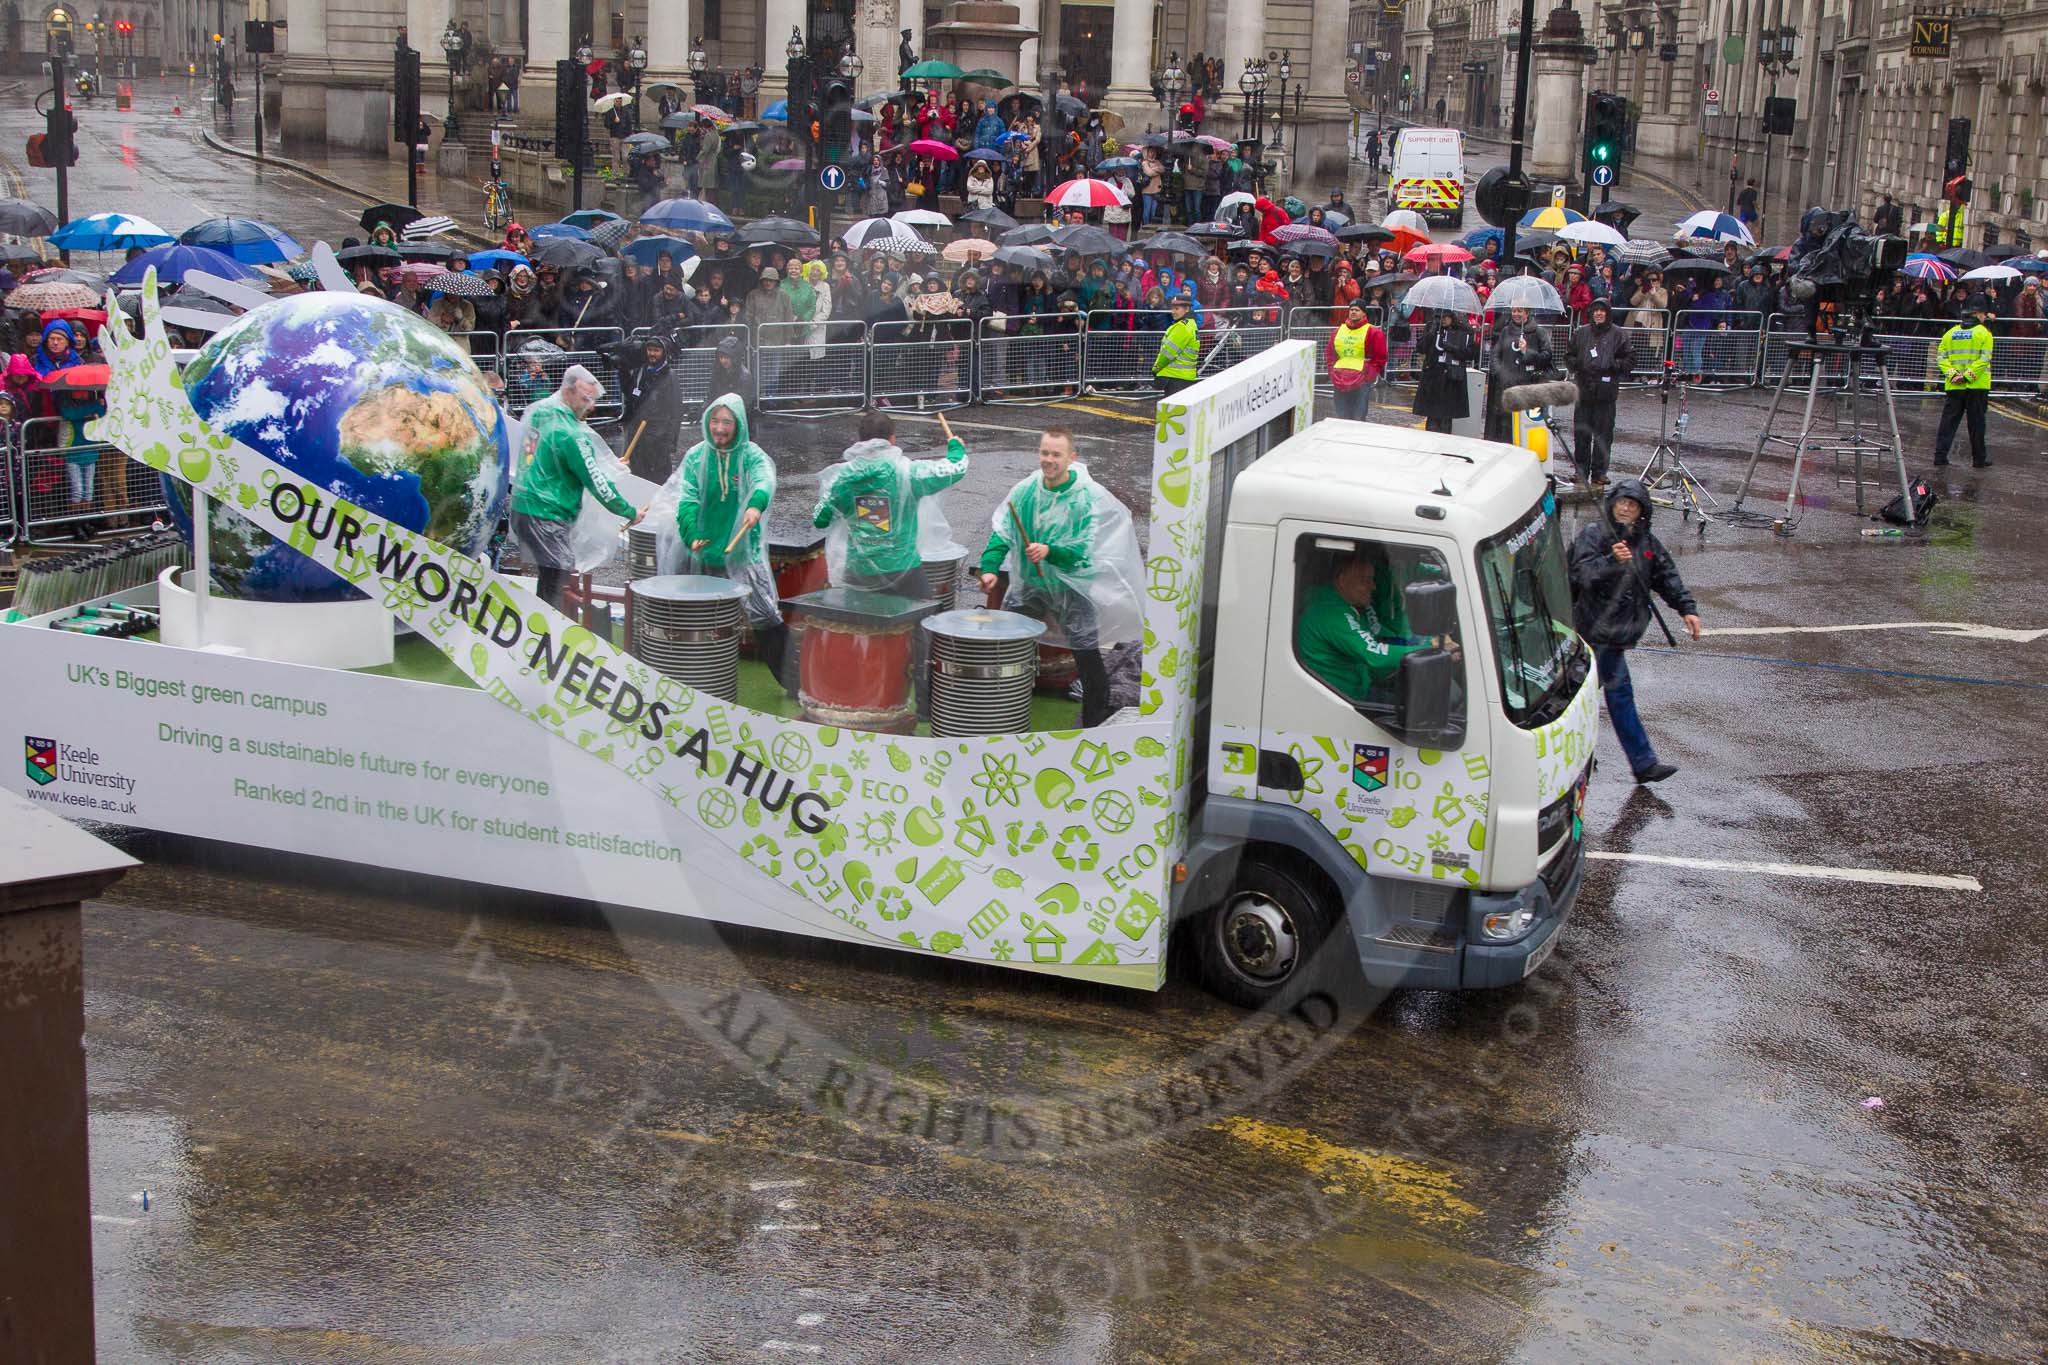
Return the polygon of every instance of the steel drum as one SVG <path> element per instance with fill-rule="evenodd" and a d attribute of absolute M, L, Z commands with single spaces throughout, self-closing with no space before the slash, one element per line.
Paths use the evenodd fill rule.
<path fill-rule="evenodd" d="M 930 641 L 930 728 L 934 736 L 959 737 L 1021 733 L 1030 729 L 1032 696 L 1037 679 L 1039 641 L 1047 627 L 1031 617 L 1001 610 L 971 609 L 948 611 L 928 618 L 921 624 Z"/>
<path fill-rule="evenodd" d="M 743 586 L 724 578 L 699 575 L 666 575 L 639 579 L 628 584 L 633 606 L 631 653 L 660 672 L 696 690 L 731 702 L 738 699 L 738 648 L 745 624 Z"/>

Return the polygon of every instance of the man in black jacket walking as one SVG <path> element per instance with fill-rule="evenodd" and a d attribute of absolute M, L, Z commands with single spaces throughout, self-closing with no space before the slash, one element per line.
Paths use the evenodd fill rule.
<path fill-rule="evenodd" d="M 1579 388 L 1579 400 L 1574 412 L 1576 463 L 1592 487 L 1598 489 L 1606 485 L 1617 400 L 1622 381 L 1632 372 L 1635 360 L 1633 344 L 1626 330 L 1611 325 L 1609 300 L 1596 296 L 1589 307 L 1589 322 L 1572 333 L 1568 350 L 1568 367 Z"/>
<path fill-rule="evenodd" d="M 1637 713 L 1626 655 L 1647 629 L 1654 607 L 1653 592 L 1680 614 L 1689 636 L 1697 642 L 1702 632 L 1697 605 L 1683 583 L 1675 564 L 1650 528 L 1651 504 L 1646 487 L 1636 478 L 1622 478 L 1609 489 L 1600 519 L 1582 528 L 1570 552 L 1570 576 L 1574 597 L 1574 625 L 1594 650 L 1608 715 L 1638 784 L 1657 782 L 1676 774 L 1676 766 L 1660 761 Z"/>

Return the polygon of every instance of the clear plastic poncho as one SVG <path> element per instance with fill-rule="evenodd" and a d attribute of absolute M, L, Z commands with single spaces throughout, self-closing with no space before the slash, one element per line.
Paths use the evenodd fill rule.
<path fill-rule="evenodd" d="M 831 583 L 844 586 L 850 576 L 885 577 L 922 568 L 923 561 L 964 556 L 967 550 L 955 541 L 943 504 L 942 491 L 961 480 L 969 467 L 963 448 L 959 458 L 909 459 L 893 442 L 873 438 L 848 448 L 841 462 L 826 468 L 819 477 L 820 500 L 812 522 L 826 530 L 825 554 Z"/>
<path fill-rule="evenodd" d="M 1013 608 L 1032 587 L 1050 587 L 1085 596 L 1094 607 L 1100 648 L 1142 639 L 1145 593 L 1143 564 L 1130 511 L 1112 494 L 1093 479 L 1078 459 L 1069 469 L 1078 486 L 1048 491 L 1036 472 L 1018 483 L 994 510 L 990 519 L 994 536 L 1006 545 L 1004 567 L 1010 577 L 1004 607 Z M 1018 522 L 1029 540 L 1046 544 L 1056 552 L 1035 565 L 1023 559 Z M 1073 551 L 1070 565 L 1054 564 L 1065 549 Z"/>
<path fill-rule="evenodd" d="M 725 577 L 747 588 L 745 608 L 750 623 L 758 627 L 781 623 L 778 594 L 764 545 L 767 518 L 776 485 L 776 470 L 768 454 L 750 440 L 744 401 L 736 394 L 728 394 L 707 404 L 702 422 L 704 439 L 684 453 L 673 473 L 653 497 L 643 521 L 655 530 L 657 571 L 662 574 L 700 574 Z M 737 430 L 729 448 L 721 453 L 711 443 L 708 424 L 713 411 L 723 406 L 735 415 Z M 736 537 L 739 516 L 765 490 L 759 523 Z M 686 538 L 681 524 L 686 510 L 694 533 Z M 702 550 L 691 549 L 692 538 L 707 541 Z"/>
<path fill-rule="evenodd" d="M 565 528 L 565 552 L 576 573 L 589 573 L 612 562 L 618 556 L 628 519 L 612 512 L 586 493 L 575 519 Z M 595 431 L 579 421 L 578 433 L 588 451 L 590 464 L 607 478 L 622 495 L 636 506 L 644 506 L 658 493 L 655 485 L 632 474 L 624 462 Z M 538 434 L 530 429 L 524 417 L 516 419 L 505 415 L 516 490 L 518 474 L 528 466 Z"/>

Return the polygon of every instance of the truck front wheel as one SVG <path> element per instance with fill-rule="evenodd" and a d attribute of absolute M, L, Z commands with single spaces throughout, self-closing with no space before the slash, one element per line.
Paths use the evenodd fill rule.
<path fill-rule="evenodd" d="M 1198 941 L 1204 983 L 1218 996 L 1246 1008 L 1262 1008 L 1283 994 L 1304 972 L 1338 919 L 1325 896 L 1320 895 L 1295 872 L 1268 863 L 1246 863 L 1225 900 L 1204 919 Z"/>

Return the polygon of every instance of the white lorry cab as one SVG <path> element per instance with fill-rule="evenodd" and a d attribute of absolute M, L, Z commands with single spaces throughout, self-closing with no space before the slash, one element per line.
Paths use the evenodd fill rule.
<path fill-rule="evenodd" d="M 1347 931 L 1372 986 L 1465 990 L 1514 985 L 1552 953 L 1582 881 L 1583 805 L 1598 709 L 1589 649 L 1573 630 L 1565 548 L 1550 482 L 1526 449 L 1384 425 L 1326 420 L 1297 432 L 1238 470 L 1218 470 L 1228 488 L 1203 652 L 1214 674 L 1196 709 L 1195 750 L 1207 758 L 1197 782 L 1175 918 L 1194 924 L 1206 984 L 1247 1006 L 1273 1000 L 1328 935 Z"/>
<path fill-rule="evenodd" d="M 1465 173 L 1462 132 L 1453 128 L 1407 127 L 1397 133 L 1390 159 L 1389 208 L 1416 210 L 1430 220 L 1460 228 L 1465 220 Z"/>

